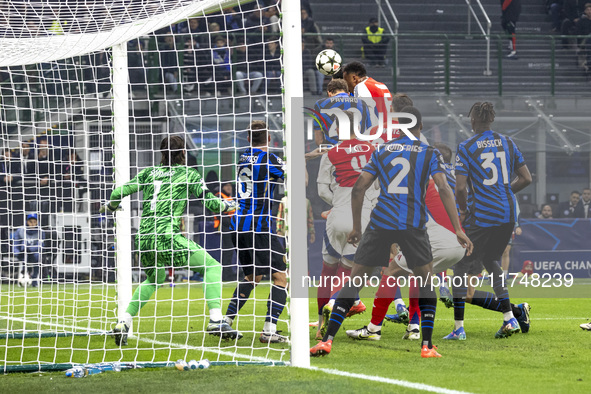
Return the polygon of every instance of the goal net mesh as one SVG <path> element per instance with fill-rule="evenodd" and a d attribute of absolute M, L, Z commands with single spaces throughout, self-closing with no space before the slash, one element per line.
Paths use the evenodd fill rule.
<path fill-rule="evenodd" d="M 266 120 L 271 133 L 270 151 L 283 158 L 283 114 L 280 13 L 275 1 L 254 3 L 218 0 L 184 1 L 153 0 L 123 1 L 42 1 L 0 1 L 0 249 L 0 365 L 87 363 L 109 361 L 148 362 L 206 358 L 219 361 L 287 361 L 289 345 L 260 343 L 259 338 L 266 315 L 270 284 L 266 276 L 241 311 L 233 325 L 245 338 L 227 341 L 206 333 L 209 315 L 203 292 L 203 276 L 180 266 L 166 271 L 166 279 L 134 319 L 128 346 L 116 346 L 110 333 L 118 319 L 118 294 L 125 286 L 133 289 L 146 278 L 135 243 L 129 246 L 130 254 L 116 255 L 116 226 L 131 226 L 132 242 L 141 221 L 142 192 L 131 195 L 131 223 L 115 223 L 115 215 L 98 213 L 114 188 L 114 148 L 115 130 L 113 82 L 113 46 L 124 44 L 128 48 L 130 177 L 160 162 L 160 142 L 165 136 L 180 135 L 187 141 L 187 165 L 199 170 L 209 191 L 236 190 L 236 161 L 247 146 L 248 125 L 254 120 Z M 223 265 L 222 313 L 226 309 L 238 281 L 243 278 L 232 243 L 228 243 L 227 219 L 205 209 L 201 198 L 192 197 L 182 218 L 182 235 L 202 246 Z M 132 260 L 131 283 L 117 283 L 117 269 L 121 260 Z M 273 228 L 284 189 L 280 186 L 274 196 Z M 278 321 L 278 329 L 287 334 L 288 306 Z"/>

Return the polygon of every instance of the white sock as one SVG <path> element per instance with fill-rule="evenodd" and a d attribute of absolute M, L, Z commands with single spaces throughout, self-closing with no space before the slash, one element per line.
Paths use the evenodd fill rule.
<path fill-rule="evenodd" d="M 320 329 L 323 323 L 323 315 L 321 314 L 319 314 L 318 319 L 318 329 Z"/>
<path fill-rule="evenodd" d="M 360 301 L 361 300 L 356 300 L 353 305 L 354 306 L 355 306 L 359 305 Z"/>
<path fill-rule="evenodd" d="M 507 321 L 513 318 L 514 318 L 514 316 L 512 312 L 513 311 L 508 311 L 510 312 L 504 312 L 503 315 L 504 321 Z"/>
<path fill-rule="evenodd" d="M 211 308 L 209 312 L 211 321 L 218 322 L 222 320 L 223 318 L 222 311 L 221 313 L 221 308 Z"/>
<path fill-rule="evenodd" d="M 330 299 L 327 304 L 328 305 L 331 307 L 333 307 L 335 303 L 335 299 Z"/>
<path fill-rule="evenodd" d="M 381 330 L 381 326 L 377 325 L 374 325 L 374 324 L 370 322 L 367 327 L 370 332 L 374 333 Z"/>
<path fill-rule="evenodd" d="M 509 270 L 507 269 L 508 270 L 503 270 L 503 274 L 506 278 L 508 275 Z"/>
<path fill-rule="evenodd" d="M 402 305 L 402 306 L 406 307 L 405 303 L 404 303 L 403 299 L 399 298 L 398 298 L 394 300 L 395 307 L 398 307 L 398 305 Z"/>
<path fill-rule="evenodd" d="M 462 321 L 455 320 L 455 329 L 453 330 L 458 330 L 458 329 L 463 327 L 464 326 L 464 322 Z"/>
<path fill-rule="evenodd" d="M 418 324 L 409 324 L 408 326 L 408 330 L 419 329 L 420 331 L 420 325 Z"/>
<path fill-rule="evenodd" d="M 264 323 L 263 332 L 266 333 L 275 333 L 277 329 L 275 323 L 265 321 Z"/>
<path fill-rule="evenodd" d="M 123 315 L 123 322 L 129 326 L 131 326 L 132 321 L 133 317 L 127 312 L 126 311 Z"/>

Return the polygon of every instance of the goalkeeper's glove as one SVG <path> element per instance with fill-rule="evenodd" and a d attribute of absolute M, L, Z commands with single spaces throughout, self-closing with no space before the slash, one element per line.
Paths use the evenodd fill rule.
<path fill-rule="evenodd" d="M 222 200 L 223 204 L 222 211 L 222 213 L 233 211 L 237 209 L 237 205 L 235 201 L 231 200 Z"/>
<path fill-rule="evenodd" d="M 109 202 L 102 205 L 99 211 L 99 213 L 103 214 L 107 212 L 113 212 L 122 210 L 122 208 L 121 206 L 113 207 L 109 204 L 111 203 Z"/>

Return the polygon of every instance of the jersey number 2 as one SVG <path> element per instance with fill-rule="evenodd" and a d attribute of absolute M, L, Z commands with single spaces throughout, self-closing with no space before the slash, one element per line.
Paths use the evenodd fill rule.
<path fill-rule="evenodd" d="M 480 157 L 483 161 L 482 165 L 484 169 L 488 169 L 492 170 L 492 174 L 491 178 L 483 180 L 483 184 L 488 186 L 496 184 L 498 180 L 498 173 L 497 166 L 492 162 L 495 158 L 495 152 L 488 152 L 486 153 L 481 153 Z M 496 157 L 500 160 L 503 182 L 503 184 L 507 184 L 509 177 L 506 164 L 506 157 L 505 152 L 501 151 L 496 152 Z"/>
<path fill-rule="evenodd" d="M 410 164 L 408 160 L 402 157 L 398 157 L 393 160 L 390 164 L 394 167 L 398 165 L 403 166 L 390 183 L 388 187 L 388 193 L 393 194 L 408 194 L 408 186 L 399 186 L 402 180 L 406 178 L 410 170 Z"/>

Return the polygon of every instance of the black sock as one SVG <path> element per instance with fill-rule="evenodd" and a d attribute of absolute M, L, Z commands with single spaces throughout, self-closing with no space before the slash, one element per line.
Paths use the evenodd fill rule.
<path fill-rule="evenodd" d="M 502 269 L 499 266 L 495 261 L 485 261 L 484 265 L 490 275 L 491 273 L 492 286 L 497 299 L 500 304 L 501 311 L 504 313 L 512 310 L 508 290 Z"/>
<path fill-rule="evenodd" d="M 459 321 L 463 321 L 464 319 L 465 304 L 467 293 L 467 287 L 453 287 L 453 291 L 454 313 L 454 320 Z"/>
<path fill-rule="evenodd" d="M 430 348 L 432 348 L 432 336 L 437 303 L 436 295 L 434 289 L 430 286 L 420 288 L 419 306 L 421 313 L 421 329 L 423 341 L 422 340 L 422 345 L 426 345 Z"/>
<path fill-rule="evenodd" d="M 265 321 L 270 322 L 276 324 L 278 319 L 282 312 L 285 306 L 287 297 L 287 291 L 285 287 L 277 286 L 272 284 L 267 305 L 267 315 Z"/>
<path fill-rule="evenodd" d="M 335 303 L 329 319 L 327 331 L 323 338 L 323 341 L 332 340 L 340 328 L 342 323 L 350 309 L 353 305 L 359 294 L 360 288 L 354 287 L 349 280 L 340 291 Z"/>
<path fill-rule="evenodd" d="M 226 316 L 234 319 L 240 310 L 244 305 L 249 298 L 251 293 L 255 286 L 252 282 L 244 281 L 243 282 L 239 282 L 233 294 L 233 296 L 227 308 Z"/>
<path fill-rule="evenodd" d="M 501 304 L 493 293 L 480 291 L 476 290 L 474 293 L 471 304 L 482 307 L 482 308 L 500 312 L 501 310 Z M 511 304 L 511 308 L 513 313 L 516 318 L 521 316 L 522 313 L 520 308 L 513 304 Z"/>

